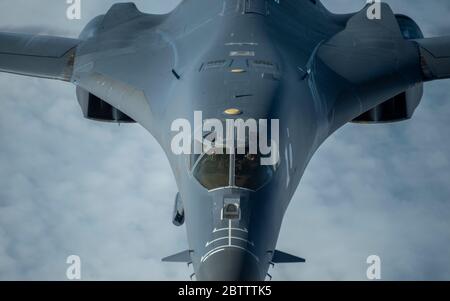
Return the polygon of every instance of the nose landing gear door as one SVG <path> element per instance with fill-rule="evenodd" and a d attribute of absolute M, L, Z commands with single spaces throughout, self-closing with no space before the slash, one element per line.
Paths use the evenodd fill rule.
<path fill-rule="evenodd" d="M 268 12 L 267 1 L 268 0 L 244 0 L 245 2 L 244 14 L 257 14 L 261 15 L 266 16 Z"/>

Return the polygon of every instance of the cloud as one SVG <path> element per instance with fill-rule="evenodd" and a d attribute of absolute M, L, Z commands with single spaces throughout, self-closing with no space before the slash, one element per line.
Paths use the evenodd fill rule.
<path fill-rule="evenodd" d="M 160 263 L 160 258 L 187 248 L 185 229 L 173 227 L 170 220 L 176 189 L 167 159 L 153 138 L 140 126 L 103 124 L 85 120 L 76 101 L 74 88 L 69 84 L 4 74 L 0 76 L 0 280 L 65 280 L 67 255 L 76 254 L 82 258 L 82 275 L 84 280 L 186 280 L 191 272 L 185 265 Z M 312 160 L 286 215 L 279 242 L 278 248 L 306 258 L 308 263 L 297 265 L 278 265 L 271 273 L 276 280 L 365 280 L 366 257 L 373 254 L 381 255 L 383 280 L 450 280 L 450 184 L 450 145 L 448 137 L 450 106 L 448 89 L 449 81 L 427 84 L 425 96 L 413 120 L 399 124 L 367 126 L 347 125 L 327 141 Z M 36 3 L 22 0 L 0 2 L 0 28 L 46 31 L 56 34 L 75 36 L 91 18 L 104 12 L 115 1 L 85 1 L 82 21 L 68 21 L 65 17 L 65 1 L 47 0 Z M 439 1 L 389 1 L 394 7 L 418 20 L 427 35 L 440 33 L 447 28 L 448 2 Z M 148 12 L 166 12 L 178 3 L 174 1 L 137 1 L 138 6 Z M 365 1 L 325 1 L 331 10 L 349 11 L 361 8 Z"/>

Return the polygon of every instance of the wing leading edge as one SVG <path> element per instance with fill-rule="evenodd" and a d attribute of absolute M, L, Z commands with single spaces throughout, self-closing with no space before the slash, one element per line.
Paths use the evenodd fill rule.
<path fill-rule="evenodd" d="M 80 42 L 79 40 L 67 38 L 48 36 L 11 33 L 0 33 L 0 72 L 4 72 L 22 75 L 44 78 L 66 81 L 70 81 L 72 76 L 76 47 Z"/>
<path fill-rule="evenodd" d="M 445 37 L 440 37 L 421 39 L 415 41 L 419 46 L 420 51 L 422 68 L 423 70 L 424 80 L 427 81 L 439 79 L 445 79 L 450 78 L 450 35 Z"/>

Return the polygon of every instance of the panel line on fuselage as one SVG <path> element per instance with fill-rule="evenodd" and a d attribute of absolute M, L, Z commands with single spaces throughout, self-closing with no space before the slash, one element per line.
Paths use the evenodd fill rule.
<path fill-rule="evenodd" d="M 254 253 L 247 249 L 246 248 L 235 245 L 226 246 L 228 245 L 224 246 L 220 246 L 213 249 L 209 251 L 204 255 L 201 258 L 201 262 L 204 262 L 214 254 L 219 253 L 217 252 L 223 251 L 228 248 L 233 248 L 242 250 L 248 253 L 249 254 L 259 263 L 260 261 L 259 257 L 254 254 Z"/>

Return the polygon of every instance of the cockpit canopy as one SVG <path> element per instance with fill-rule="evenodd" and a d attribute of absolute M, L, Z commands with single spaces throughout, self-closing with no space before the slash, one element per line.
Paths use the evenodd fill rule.
<path fill-rule="evenodd" d="M 225 149 L 213 149 L 207 153 L 193 158 L 193 165 L 192 172 L 194 177 L 198 180 L 201 185 L 210 190 L 227 187 L 235 187 L 247 189 L 255 191 L 261 188 L 270 181 L 275 171 L 275 166 L 261 165 L 261 154 L 250 154 L 247 149 L 245 154 L 239 154 L 236 149 L 233 154 Z"/>

